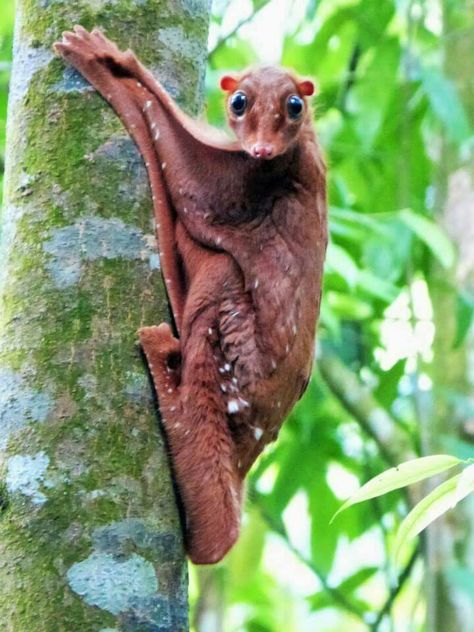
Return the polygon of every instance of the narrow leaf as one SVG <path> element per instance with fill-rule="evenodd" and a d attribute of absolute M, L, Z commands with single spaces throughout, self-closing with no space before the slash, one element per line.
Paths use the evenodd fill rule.
<path fill-rule="evenodd" d="M 460 293 L 457 298 L 456 311 L 456 330 L 455 339 L 453 344 L 453 348 L 456 349 L 460 348 L 464 341 L 470 329 L 474 316 L 474 302 L 471 296 L 469 296 L 465 293 Z"/>
<path fill-rule="evenodd" d="M 333 272 L 339 275 L 347 284 L 348 288 L 354 288 L 357 282 L 359 271 L 355 262 L 345 250 L 331 241 L 328 245 L 325 264 L 326 268 L 326 272 Z"/>
<path fill-rule="evenodd" d="M 331 519 L 331 524 L 337 515 L 352 505 L 362 502 L 425 479 L 429 477 L 447 470 L 462 462 L 458 458 L 448 455 L 434 455 L 411 460 L 403 463 L 396 467 L 392 468 L 373 478 L 365 484 L 347 500 Z"/>
<path fill-rule="evenodd" d="M 455 506 L 461 500 L 469 494 L 474 491 L 474 478 L 470 476 L 470 484 L 464 484 L 460 490 L 460 483 L 463 473 L 447 480 L 436 488 L 427 496 L 416 505 L 403 521 L 397 533 L 394 549 L 394 563 L 397 564 L 401 550 L 406 542 L 411 540 L 435 520 L 447 511 Z"/>
<path fill-rule="evenodd" d="M 441 264 L 445 268 L 449 268 L 453 265 L 455 257 L 454 247 L 449 239 L 441 229 L 430 219 L 414 212 L 410 209 L 404 209 L 399 213 L 399 217 L 431 251 L 433 255 Z"/>
<path fill-rule="evenodd" d="M 348 595 L 356 590 L 376 573 L 380 568 L 373 566 L 371 567 L 364 567 L 348 578 L 342 581 L 337 588 L 341 592 L 346 595 Z"/>
<path fill-rule="evenodd" d="M 459 502 L 474 489 L 474 464 L 464 469 L 460 475 L 459 481 L 456 489 L 456 493 L 455 504 Z"/>

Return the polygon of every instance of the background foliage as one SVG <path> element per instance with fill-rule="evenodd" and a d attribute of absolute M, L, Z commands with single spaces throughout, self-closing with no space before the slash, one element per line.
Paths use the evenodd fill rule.
<path fill-rule="evenodd" d="M 459 423 L 452 433 L 440 433 L 436 443 L 460 458 L 474 457 L 472 430 L 456 431 L 471 413 L 465 386 L 440 392 L 447 404 L 440 405 L 435 390 L 439 376 L 432 368 L 447 363 L 446 352 L 462 363 L 467 352 L 473 305 L 469 289 L 455 281 L 456 251 L 442 226 L 442 211 L 449 167 L 471 152 L 473 120 L 464 94 L 446 64 L 446 43 L 467 32 L 465 23 L 448 30 L 445 8 L 439 2 L 406 0 L 233 0 L 214 2 L 208 73 L 208 116 L 215 125 L 223 122 L 222 96 L 215 88 L 220 73 L 261 61 L 260 40 L 251 23 L 269 26 L 262 38 L 273 40 L 273 58 L 301 74 L 317 78 L 320 92 L 315 102 L 316 124 L 330 169 L 330 239 L 318 342 L 318 365 L 307 393 L 284 426 L 278 440 L 257 463 L 248 482 L 248 501 L 241 541 L 225 562 L 216 568 L 192 570 L 192 623 L 198 631 L 298 632 L 331 630 L 412 632 L 426 630 L 425 558 L 418 548 L 408 553 L 398 583 L 389 561 L 395 528 L 415 499 L 400 491 L 352 508 L 328 524 L 341 502 L 362 482 L 394 464 L 430 450 L 429 420 L 434 405 L 446 412 L 455 400 Z M 3 0 L 0 12 L 0 157 L 3 157 L 7 90 L 13 19 L 13 0 Z M 436 305 L 441 277 L 454 297 L 453 326 L 447 332 L 436 327 Z M 445 572 L 455 573 L 459 594 L 474 594 L 474 576 L 464 559 Z M 285 27 L 268 31 L 276 9 Z M 448 4 L 462 7 L 469 2 L 451 0 Z"/>

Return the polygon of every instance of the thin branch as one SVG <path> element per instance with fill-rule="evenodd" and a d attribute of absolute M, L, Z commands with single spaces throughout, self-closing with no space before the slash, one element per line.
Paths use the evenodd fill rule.
<path fill-rule="evenodd" d="M 259 11 L 269 4 L 270 0 L 264 0 L 261 5 L 256 8 L 251 14 L 239 21 L 235 27 L 231 31 L 220 38 L 217 42 L 213 49 L 208 52 L 208 59 L 209 59 L 239 31 L 241 27 L 247 24 L 252 21 Z"/>
<path fill-rule="evenodd" d="M 420 553 L 419 547 L 417 547 L 412 554 L 406 566 L 399 576 L 396 586 L 391 590 L 385 603 L 379 613 L 376 620 L 370 627 L 370 632 L 378 632 L 380 626 L 385 616 L 389 614 L 395 601 L 409 578 Z"/>
<path fill-rule="evenodd" d="M 262 517 L 272 531 L 276 533 L 283 538 L 289 550 L 295 555 L 297 559 L 313 572 L 322 584 L 324 590 L 329 593 L 334 600 L 347 611 L 359 618 L 361 621 L 365 621 L 364 614 L 359 608 L 352 603 L 340 592 L 335 588 L 331 587 L 328 583 L 326 576 L 315 566 L 313 562 L 305 557 L 292 543 L 284 527 L 278 524 L 265 510 L 261 505 L 255 502 L 258 498 L 259 494 L 254 489 L 253 492 L 249 497 L 253 497 L 254 504 L 256 504 Z"/>
<path fill-rule="evenodd" d="M 339 108 L 342 112 L 346 112 L 346 103 L 348 95 L 355 83 L 357 69 L 361 56 L 362 50 L 360 44 L 356 43 L 354 47 L 349 61 L 346 80 L 341 87 L 340 93 L 338 98 Z"/>
<path fill-rule="evenodd" d="M 358 422 L 363 429 L 375 442 L 383 458 L 392 466 L 416 456 L 413 449 L 411 438 L 400 428 L 400 424 L 378 403 L 368 388 L 364 386 L 353 372 L 349 369 L 334 355 L 325 355 L 318 360 L 318 366 L 321 374 L 330 390 L 344 407 Z"/>

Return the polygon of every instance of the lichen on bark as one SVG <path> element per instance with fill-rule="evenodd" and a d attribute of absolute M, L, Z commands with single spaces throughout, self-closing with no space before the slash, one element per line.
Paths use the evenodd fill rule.
<path fill-rule="evenodd" d="M 138 152 L 111 110 L 80 76 L 52 54 L 50 45 L 75 23 L 101 27 L 123 47 L 131 47 L 152 67 L 189 113 L 197 112 L 202 95 L 209 8 L 208 0 L 80 0 L 19 0 L 8 124 L 6 177 L 0 248 L 0 479 L 0 619 L 6 632 L 118 631 L 180 632 L 187 629 L 186 567 L 181 538 L 181 530 L 164 442 L 157 423 L 156 408 L 137 341 L 136 328 L 168 319 L 168 311 L 154 239 L 151 204 L 145 170 Z"/>

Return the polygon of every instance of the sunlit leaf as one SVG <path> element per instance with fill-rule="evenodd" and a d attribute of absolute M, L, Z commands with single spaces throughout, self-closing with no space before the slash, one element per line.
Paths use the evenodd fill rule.
<path fill-rule="evenodd" d="M 397 565 L 403 546 L 415 537 L 435 520 L 449 510 L 456 506 L 458 502 L 474 491 L 474 477 L 470 476 L 460 491 L 459 487 L 462 475 L 460 474 L 447 480 L 436 488 L 416 505 L 403 521 L 397 533 L 394 549 L 393 559 Z"/>
<path fill-rule="evenodd" d="M 458 465 L 461 461 L 455 457 L 448 455 L 433 455 L 407 461 L 380 474 L 370 480 L 348 499 L 332 518 L 331 523 L 336 516 L 349 507 L 353 505 L 420 481 Z"/>
<path fill-rule="evenodd" d="M 458 484 L 456 490 L 455 505 L 459 502 L 474 489 L 474 465 L 470 465 L 462 471 L 460 475 Z"/>
<path fill-rule="evenodd" d="M 326 299 L 334 313 L 341 318 L 345 319 L 364 320 L 371 317 L 373 313 L 373 308 L 370 303 L 357 296 L 335 291 L 326 291 Z"/>
<path fill-rule="evenodd" d="M 405 209 L 399 212 L 400 219 L 404 222 L 431 251 L 433 255 L 441 264 L 444 268 L 449 268 L 453 265 L 455 257 L 455 251 L 452 243 L 443 231 L 431 220 L 409 209 Z"/>
<path fill-rule="evenodd" d="M 359 272 L 357 266 L 346 250 L 330 241 L 327 251 L 325 264 L 326 268 L 326 272 L 336 272 L 347 284 L 351 289 L 355 286 L 357 282 Z"/>
<path fill-rule="evenodd" d="M 359 289 L 371 295 L 388 303 L 390 303 L 397 297 L 401 290 L 391 283 L 379 277 L 367 270 L 361 270 L 358 276 L 357 285 Z"/>

